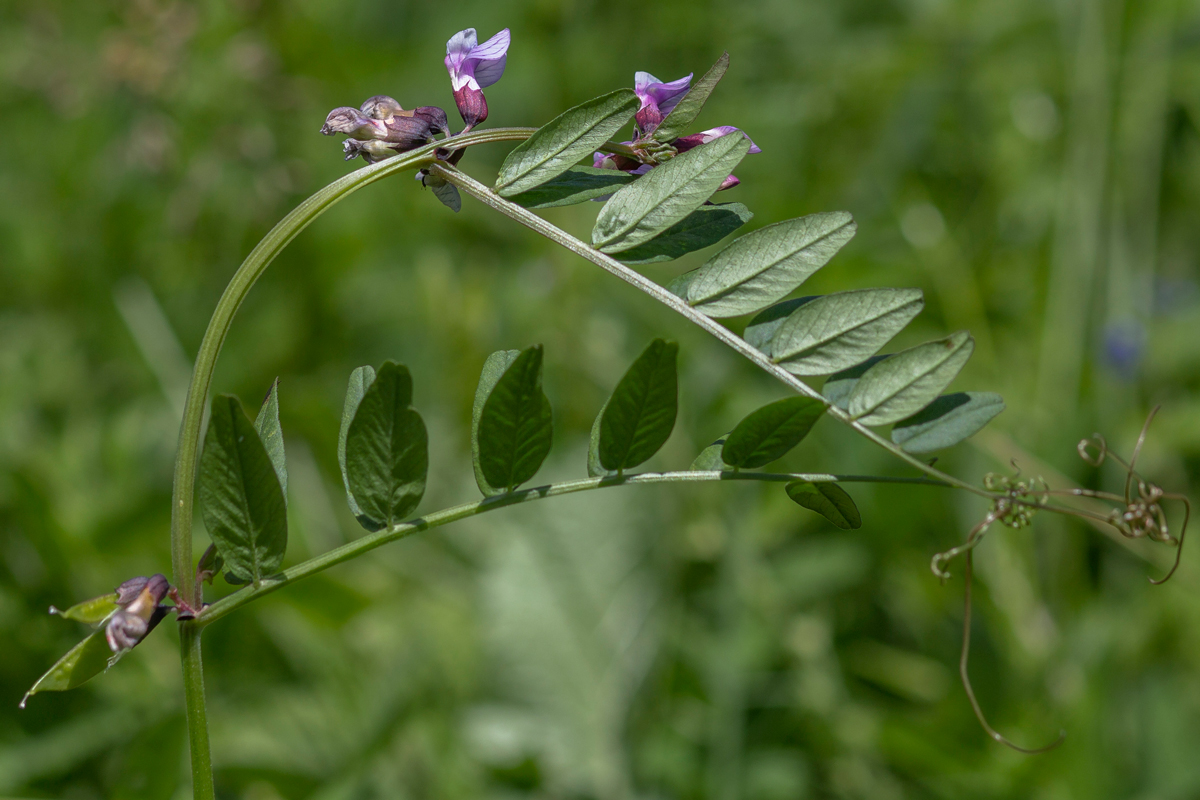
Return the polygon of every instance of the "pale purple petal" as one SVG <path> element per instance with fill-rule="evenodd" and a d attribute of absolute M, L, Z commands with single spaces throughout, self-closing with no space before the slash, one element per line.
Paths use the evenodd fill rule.
<path fill-rule="evenodd" d="M 700 133 L 705 143 L 729 134 L 735 132 L 741 132 L 739 128 L 732 126 L 719 126 Z M 742 135 L 746 137 L 750 142 L 749 154 L 754 154 L 761 153 L 761 149 L 742 131 Z"/>
<path fill-rule="evenodd" d="M 643 98 L 643 106 L 648 93 L 649 85 L 661 83 L 656 77 L 649 73 L 640 71 L 635 73 L 635 92 L 639 98 Z"/>
<path fill-rule="evenodd" d="M 475 28 L 469 28 L 456 33 L 447 43 L 447 64 L 452 60 L 456 65 L 461 63 L 477 45 L 477 36 Z"/>
<path fill-rule="evenodd" d="M 510 45 L 511 37 L 510 30 L 505 28 L 483 43 L 473 47 L 470 56 L 482 60 L 495 60 L 505 56 Z"/>
<path fill-rule="evenodd" d="M 615 165 L 611 161 L 609 167 L 604 164 L 605 160 L 609 158 L 609 154 L 597 151 L 598 152 L 594 152 L 593 164 L 593 168 L 600 169 L 615 169 Z"/>
<path fill-rule="evenodd" d="M 685 77 L 669 83 L 658 83 L 649 87 L 649 92 L 656 102 L 661 113 L 665 116 L 671 112 L 688 91 L 693 74 L 689 74 Z"/>
<path fill-rule="evenodd" d="M 474 77 L 480 88 L 485 88 L 494 84 L 502 77 L 506 64 L 506 55 L 503 55 L 496 59 L 486 60 L 478 62 L 474 69 Z"/>
<path fill-rule="evenodd" d="M 731 174 L 719 185 L 717 191 L 721 191 L 732 188 L 740 184 L 740 180 L 736 176 Z"/>

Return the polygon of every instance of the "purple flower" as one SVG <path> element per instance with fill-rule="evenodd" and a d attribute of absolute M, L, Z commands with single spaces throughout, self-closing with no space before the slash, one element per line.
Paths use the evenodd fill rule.
<path fill-rule="evenodd" d="M 635 117 L 635 139 L 623 143 L 632 153 L 594 153 L 594 168 L 615 169 L 638 175 L 644 174 L 677 154 L 733 133 L 745 136 L 750 142 L 749 154 L 761 153 L 761 149 L 738 128 L 731 126 L 720 126 L 665 142 L 656 140 L 653 135 L 663 120 L 679 103 L 689 90 L 692 74 L 666 84 L 647 72 L 636 72 L 634 92 L 642 103 Z M 718 186 L 718 191 L 730 188 L 741 183 L 736 176 L 730 175 Z"/>
<path fill-rule="evenodd" d="M 447 54 L 444 62 L 451 78 L 454 95 L 461 115 L 468 130 L 486 119 L 488 112 L 486 101 L 481 90 L 497 82 L 503 74 L 511 38 L 510 31 L 506 28 L 481 44 L 477 43 L 477 35 L 474 27 L 457 32 L 447 43 Z"/>
<path fill-rule="evenodd" d="M 665 83 L 660 81 L 648 72 L 636 72 L 634 92 L 641 101 L 641 106 L 634 118 L 642 137 L 652 133 L 689 90 L 692 73 L 673 82 Z"/>

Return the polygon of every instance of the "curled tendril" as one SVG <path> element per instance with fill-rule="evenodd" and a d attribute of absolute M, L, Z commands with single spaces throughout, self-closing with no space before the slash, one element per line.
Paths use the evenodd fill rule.
<path fill-rule="evenodd" d="M 990 738 L 999 743 L 1024 754 L 1040 754 L 1056 748 L 1066 739 L 1066 731 L 1060 729 L 1058 736 L 1053 742 L 1039 748 L 1026 748 L 1016 744 L 998 732 L 989 724 L 975 695 L 969 677 L 968 667 L 970 644 L 971 610 L 972 606 L 971 595 L 973 564 L 973 553 L 967 549 L 964 568 L 964 616 L 962 646 L 959 665 L 960 677 L 966 694 L 978 721 Z"/>
<path fill-rule="evenodd" d="M 1103 464 L 1108 453 L 1107 443 L 1104 437 L 1100 433 L 1096 433 L 1090 438 L 1080 440 L 1076 448 L 1077 452 L 1082 460 L 1094 467 L 1098 467 Z M 1092 455 L 1088 448 L 1095 448 L 1095 455 Z"/>

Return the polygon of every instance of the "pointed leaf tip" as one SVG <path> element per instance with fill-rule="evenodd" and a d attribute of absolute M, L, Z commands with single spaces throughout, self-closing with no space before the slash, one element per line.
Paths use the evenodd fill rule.
<path fill-rule="evenodd" d="M 230 571 L 240 579 L 256 583 L 280 568 L 288 542 L 286 505 L 279 476 L 255 425 L 248 418 L 238 398 L 230 395 L 214 396 L 200 466 L 198 496 L 202 517 L 213 541 Z"/>
<path fill-rule="evenodd" d="M 669 438 L 676 420 L 678 403 L 677 362 L 678 344 L 655 338 L 630 367 L 617 385 L 601 413 L 598 444 L 599 463 L 604 470 L 619 471 L 640 465 L 657 452 Z"/>
<path fill-rule="evenodd" d="M 686 133 L 698 117 L 704 105 L 729 67 L 729 54 L 726 50 L 700 79 L 696 81 L 684 96 L 653 132 L 653 138 L 661 142 L 670 142 Z"/>
<path fill-rule="evenodd" d="M 761 467 L 780 458 L 798 444 L 807 435 L 826 409 L 826 405 L 821 401 L 804 397 L 794 397 L 780 400 L 762 407 L 742 420 L 727 437 L 721 455 L 723 462 L 732 467 L 752 469 Z"/>
<path fill-rule="evenodd" d="M 540 344 L 522 351 L 513 359 L 504 351 L 489 358 L 493 372 L 503 366 L 503 370 L 490 389 L 480 411 L 477 429 L 478 467 L 485 494 L 493 495 L 511 491 L 534 476 L 549 453 L 553 442 L 552 407 L 542 388 L 543 349 Z"/>
<path fill-rule="evenodd" d="M 428 467 L 428 439 L 425 425 L 419 413 L 412 408 L 412 379 L 407 368 L 388 360 L 379 368 L 374 380 L 365 391 L 347 431 L 346 442 L 346 473 L 351 494 L 363 514 L 359 520 L 364 526 L 374 530 L 392 526 L 406 518 L 418 505 L 425 490 Z"/>
<path fill-rule="evenodd" d="M 838 484 L 830 482 L 820 482 L 796 481 L 786 485 L 786 490 L 790 498 L 798 504 L 821 515 L 837 527 L 846 530 L 861 528 L 861 518 L 858 510 L 852 499 Z"/>

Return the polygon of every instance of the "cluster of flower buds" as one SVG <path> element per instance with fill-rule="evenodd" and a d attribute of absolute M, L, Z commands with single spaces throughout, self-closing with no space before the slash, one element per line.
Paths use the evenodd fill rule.
<path fill-rule="evenodd" d="M 139 576 L 126 581 L 116 588 L 117 597 L 115 602 L 118 608 L 109 618 L 105 629 L 106 639 L 113 654 L 120 654 L 131 649 L 139 643 L 152 631 L 172 608 L 161 604 L 170 589 L 169 582 L 163 574 L 156 574 L 148 577 Z"/>
<path fill-rule="evenodd" d="M 1045 505 L 1049 498 L 1049 488 L 1045 480 L 1040 476 L 1027 480 L 1018 480 L 1020 473 L 1019 469 L 1014 476 L 1006 476 L 995 473 L 987 473 L 984 478 L 984 486 L 988 491 L 1002 492 L 1004 496 L 997 498 L 994 502 L 990 516 L 1008 527 L 1016 529 L 1028 527 L 1039 507 Z"/>
<path fill-rule="evenodd" d="M 593 166 L 597 168 L 615 169 L 635 174 L 644 174 L 677 154 L 735 132 L 746 135 L 734 126 L 720 126 L 664 142 L 653 137 L 654 133 L 667 115 L 673 110 L 688 92 L 693 74 L 671 82 L 663 82 L 647 72 L 636 72 L 634 90 L 641 104 L 635 116 L 634 140 L 623 142 L 633 155 L 615 154 L 598 152 L 594 154 Z M 729 175 L 718 188 L 718 191 L 734 187 L 741 182 L 735 175 Z M 760 153 L 761 149 L 751 141 L 750 154 Z"/>
<path fill-rule="evenodd" d="M 320 132 L 325 135 L 342 134 L 348 136 L 343 145 L 346 161 L 362 156 L 370 164 L 433 142 L 439 134 L 447 137 L 451 135 L 445 110 L 435 106 L 424 106 L 406 111 L 394 98 L 380 95 L 366 100 L 359 108 L 339 107 L 330 112 Z M 447 54 L 444 62 L 450 76 L 455 99 L 467 131 L 487 119 L 488 109 L 482 89 L 497 82 L 504 72 L 510 39 L 510 30 L 504 29 L 482 44 L 478 43 L 475 29 L 469 28 L 455 34 L 447 43 Z"/>
<path fill-rule="evenodd" d="M 434 106 L 426 106 L 406 111 L 394 98 L 380 95 L 367 99 L 360 108 L 340 107 L 330 112 L 320 132 L 326 135 L 341 133 L 348 136 L 344 146 L 347 161 L 360 156 L 370 164 L 433 142 L 436 134 L 450 134 L 445 110 Z"/>

